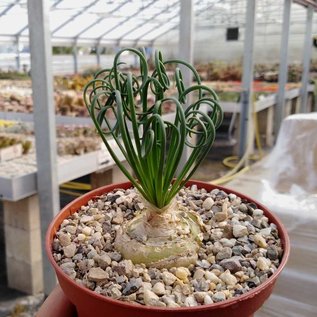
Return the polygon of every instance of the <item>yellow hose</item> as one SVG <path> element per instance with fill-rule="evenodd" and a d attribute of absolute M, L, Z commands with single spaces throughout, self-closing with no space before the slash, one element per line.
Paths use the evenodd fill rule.
<path fill-rule="evenodd" d="M 82 193 L 79 193 L 71 191 L 60 189 L 60 192 L 68 195 L 78 197 L 82 196 Z"/>
<path fill-rule="evenodd" d="M 215 180 L 212 181 L 212 184 L 217 185 L 223 184 L 228 182 L 233 179 L 243 174 L 249 170 L 250 168 L 248 165 L 241 170 L 230 176 L 224 176 Z"/>
<path fill-rule="evenodd" d="M 88 191 L 92 189 L 91 185 L 89 184 L 82 183 L 78 182 L 69 182 L 62 184 L 60 187 L 62 188 L 76 190 L 83 190 Z"/>
<path fill-rule="evenodd" d="M 254 136 L 256 144 L 259 154 L 257 155 L 249 155 L 252 149 L 252 143 L 248 142 L 247 148 L 245 153 L 241 159 L 237 156 L 230 156 L 225 158 L 222 162 L 226 167 L 231 168 L 231 170 L 223 176 L 209 182 L 216 185 L 219 184 L 223 184 L 228 182 L 245 173 L 250 169 L 249 162 L 251 160 L 255 161 L 260 160 L 263 156 L 263 151 L 261 143 L 259 130 L 257 114 L 255 110 L 255 100 L 253 100 L 252 104 L 253 130 L 248 132 L 250 133 L 254 132 Z M 245 163 L 248 165 L 240 170 L 240 169 Z M 232 161 L 238 161 L 237 163 L 233 163 Z"/>
<path fill-rule="evenodd" d="M 68 195 L 78 197 L 82 195 L 82 193 L 76 192 L 73 190 L 82 191 L 88 191 L 92 189 L 92 186 L 89 184 L 82 183 L 78 182 L 68 182 L 61 185 L 60 186 L 60 192 Z"/>

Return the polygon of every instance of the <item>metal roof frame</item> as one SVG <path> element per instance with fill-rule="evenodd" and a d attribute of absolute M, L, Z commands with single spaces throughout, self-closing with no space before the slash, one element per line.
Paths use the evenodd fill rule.
<path fill-rule="evenodd" d="M 28 24 L 26 25 L 15 34 L 16 37 L 19 37 L 27 28 L 28 30 Z M 56 0 L 56 1 L 51 7 L 51 9 L 56 7 L 57 5 L 63 1 L 65 0 Z"/>
<path fill-rule="evenodd" d="M 218 2 L 212 3 L 213 4 L 207 6 L 203 8 L 197 12 L 196 13 L 196 17 L 201 15 L 205 10 L 213 8 L 215 5 L 221 2 L 222 2 L 222 0 L 218 0 Z M 179 26 L 177 25 L 174 26 L 167 31 L 164 31 L 164 33 L 167 32 L 174 30 Z M 164 34 L 161 34 L 157 36 L 153 39 L 153 42 L 162 36 Z M 144 37 L 144 34 L 143 35 Z"/>
<path fill-rule="evenodd" d="M 84 7 L 83 8 L 83 9 L 78 12 L 65 21 L 60 25 L 58 27 L 51 31 L 51 35 L 53 35 L 74 20 L 90 8 L 92 7 L 100 1 L 101 0 L 95 0 L 88 5 Z"/>
<path fill-rule="evenodd" d="M 317 10 L 317 1 L 313 0 L 293 0 L 293 2 L 301 5 L 306 6 L 304 7 L 312 6 L 315 11 Z"/>
<path fill-rule="evenodd" d="M 83 34 L 87 31 L 94 26 L 98 24 L 107 17 L 100 17 L 94 22 L 79 32 L 75 37 L 77 39 Z M 127 1 L 123 2 L 117 6 L 117 7 L 110 11 L 110 14 L 114 13 L 117 10 L 121 8 L 127 3 L 131 0 L 125 0 Z"/>
<path fill-rule="evenodd" d="M 55 20 L 55 25 L 51 25 L 51 37 L 53 45 L 63 45 L 67 46 L 78 45 L 103 46 L 112 45 L 152 45 L 157 41 L 164 42 L 162 35 L 174 30 L 178 27 L 178 23 L 171 25 L 168 30 L 164 23 L 157 23 L 153 28 L 147 27 L 146 31 L 142 33 L 142 25 L 149 23 L 153 23 L 153 19 L 158 18 L 161 14 L 163 15 L 179 5 L 182 0 L 178 0 L 178 2 L 171 5 L 168 0 L 119 0 L 115 1 L 105 0 L 87 0 L 82 4 L 73 0 L 48 0 L 50 5 L 50 13 L 54 10 L 61 10 L 61 16 Z M 196 27 L 228 27 L 236 19 L 237 26 L 244 27 L 245 4 L 247 0 L 225 0 L 221 1 L 217 0 L 203 0 L 194 2 L 195 15 L 200 17 L 199 25 Z M 270 21 L 272 15 L 278 15 L 277 8 L 282 8 L 283 4 L 283 0 L 267 0 L 258 3 L 258 9 L 263 11 L 267 19 L 257 20 L 256 24 L 270 24 L 275 23 L 273 17 Z M 2 18 L 6 18 L 15 22 L 15 28 L 19 27 L 19 21 L 12 13 L 19 8 L 19 12 L 23 11 L 27 0 L 5 0 L 1 6 L 5 8 L 0 12 L 0 27 Z M 1 42 L 14 43 L 18 42 L 23 43 L 28 42 L 28 35 L 25 31 L 28 29 L 28 25 L 22 25 L 20 29 L 9 34 L 10 26 L 2 25 L 4 32 L 0 36 Z M 293 0 L 292 2 L 305 7 L 309 6 L 317 10 L 317 0 Z M 100 30 L 104 29 L 106 19 L 111 17 L 118 18 L 117 13 L 119 11 L 122 18 L 116 25 L 115 19 L 113 24 L 100 35 Z M 82 14 L 91 14 L 92 21 L 78 28 L 79 20 L 77 20 Z M 137 11 L 131 14 L 130 12 L 124 12 L 124 6 L 129 4 L 134 2 L 140 6 Z M 141 13 L 145 10 L 148 9 L 154 4 L 156 11 L 147 16 Z M 133 21 L 132 26 L 124 32 L 120 26 L 129 21 Z M 175 10 L 175 14 L 168 19 L 171 23 L 179 17 L 179 10 Z M 298 19 L 300 24 L 305 23 L 306 19 L 304 15 L 300 13 Z M 77 27 L 69 33 L 62 34 L 65 27 L 65 32 L 71 29 L 70 25 L 74 22 Z M 105 11 L 105 15 L 100 17 L 97 10 Z M 95 26 L 102 22 L 99 33 Z M 115 35 L 115 30 L 120 27 L 117 38 Z M 162 30 L 161 34 L 155 31 L 161 28 Z M 208 6 L 213 8 L 213 11 L 206 9 Z M 95 28 L 98 34 L 94 37 Z M 128 36 L 134 31 L 133 37 Z M 271 14 L 267 14 L 271 9 L 273 10 Z M 11 19 L 6 16 L 13 15 Z M 71 8 L 73 2 L 75 7 Z M 151 39 L 151 32 L 153 32 L 153 36 Z M 112 38 L 109 37 L 110 33 Z"/>
<path fill-rule="evenodd" d="M 144 7 L 143 7 L 135 13 L 134 14 L 129 16 L 125 18 L 125 20 L 114 26 L 105 32 L 97 38 L 98 42 L 98 43 L 108 34 L 114 30 L 123 23 L 124 23 L 130 20 L 144 10 L 149 7 L 156 2 L 156 0 L 152 0 L 151 2 Z"/>
<path fill-rule="evenodd" d="M 1 12 L 0 13 L 0 17 L 4 15 L 9 11 L 17 4 L 22 0 L 15 0 L 14 2 L 9 5 Z"/>
<path fill-rule="evenodd" d="M 166 11 L 170 10 L 170 9 L 175 7 L 180 4 L 177 2 L 176 2 L 169 6 L 168 6 L 160 12 L 159 12 L 153 16 L 144 21 L 148 22 L 152 20 L 152 19 L 157 17 Z M 120 38 L 118 40 L 118 44 L 119 46 L 120 42 L 123 38 L 131 33 L 140 27 L 143 23 L 142 21 L 140 24 L 138 24 L 133 28 L 127 31 L 127 32 L 120 36 Z M 179 13 L 180 12 L 177 12 L 177 16 Z"/>

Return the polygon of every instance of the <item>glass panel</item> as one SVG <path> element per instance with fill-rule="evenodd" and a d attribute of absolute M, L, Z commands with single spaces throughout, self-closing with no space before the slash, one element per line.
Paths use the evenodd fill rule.
<path fill-rule="evenodd" d="M 81 35 L 84 38 L 94 38 L 96 39 L 104 33 L 111 29 L 113 27 L 119 24 L 123 21 L 123 18 L 118 18 L 110 17 L 104 19 L 97 24 L 93 26 L 88 30 Z"/>
<path fill-rule="evenodd" d="M 76 9 L 80 9 L 85 7 L 92 3 L 95 0 L 64 0 L 59 4 L 58 4 L 57 8 L 65 9 L 74 11 Z"/>
<path fill-rule="evenodd" d="M 159 36 L 164 34 L 164 33 L 169 31 L 173 29 L 178 27 L 179 23 L 179 18 L 175 19 L 174 18 L 173 22 L 167 23 L 164 25 L 159 27 L 159 25 L 156 29 L 149 33 L 141 37 L 141 40 L 152 40 Z"/>
<path fill-rule="evenodd" d="M 67 10 L 63 10 L 57 9 L 50 12 L 50 28 L 52 31 L 59 27 L 61 25 L 70 18 L 73 14 L 74 13 Z"/>
<path fill-rule="evenodd" d="M 54 34 L 54 36 L 59 37 L 73 37 L 80 33 L 84 29 L 91 24 L 96 21 L 96 16 L 94 15 L 89 14 L 85 13 L 77 17 L 72 21 L 67 24 Z"/>
<path fill-rule="evenodd" d="M 106 39 L 113 39 L 122 38 L 120 37 L 138 24 L 135 24 L 141 22 L 139 21 L 135 19 L 124 22 L 124 23 L 119 25 L 113 30 L 107 34 L 102 38 Z"/>
<path fill-rule="evenodd" d="M 147 33 L 157 28 L 158 26 L 158 24 L 156 23 L 146 23 L 132 32 L 123 37 L 125 38 L 124 39 L 130 40 L 134 40 L 138 39 Z"/>
<path fill-rule="evenodd" d="M 27 23 L 27 13 L 26 8 L 22 8 L 20 5 L 15 5 L 15 6 L 11 8 L 8 12 L 0 17 L 0 33 L 3 35 L 14 35 L 22 29 Z M 2 9 L 0 12 L 3 11 Z"/>

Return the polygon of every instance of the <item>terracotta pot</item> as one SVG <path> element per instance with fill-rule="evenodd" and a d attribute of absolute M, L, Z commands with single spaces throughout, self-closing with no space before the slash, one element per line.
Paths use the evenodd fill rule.
<path fill-rule="evenodd" d="M 74 305 L 70 302 L 63 292 L 60 286 L 58 284 L 45 301 L 37 313 L 36 317 L 73 317 L 77 316 L 76 309 Z"/>
<path fill-rule="evenodd" d="M 280 220 L 269 211 L 261 204 L 246 196 L 231 190 L 221 187 L 198 181 L 190 181 L 187 185 L 195 184 L 200 188 L 204 188 L 208 191 L 218 188 L 227 192 L 233 193 L 249 201 L 257 204 L 264 212 L 271 222 L 276 223 L 284 250 L 284 253 L 279 267 L 275 273 L 266 281 L 257 287 L 246 293 L 237 297 L 221 302 L 208 305 L 193 307 L 169 308 L 161 308 L 130 304 L 125 302 L 105 297 L 78 285 L 62 271 L 55 261 L 52 255 L 52 242 L 57 230 L 64 219 L 79 209 L 91 199 L 95 197 L 111 191 L 116 188 L 121 188 L 126 189 L 132 187 L 129 182 L 118 184 L 108 185 L 92 191 L 73 201 L 61 210 L 61 211 L 54 219 L 48 229 L 46 240 L 46 250 L 49 258 L 56 272 L 60 285 L 68 299 L 76 306 L 78 317 L 105 316 L 114 317 L 182 317 L 187 316 L 208 317 L 212 316 L 219 317 L 250 317 L 259 309 L 272 292 L 275 283 L 277 278 L 286 264 L 290 250 L 290 242 L 286 230 L 281 223 Z"/>

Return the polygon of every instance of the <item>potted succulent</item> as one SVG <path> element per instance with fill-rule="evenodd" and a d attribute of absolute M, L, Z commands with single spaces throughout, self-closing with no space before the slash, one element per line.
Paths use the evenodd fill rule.
<path fill-rule="evenodd" d="M 99 71 L 84 90 L 84 99 L 95 126 L 113 159 L 130 182 L 102 187 L 86 194 L 67 205 L 54 220 L 48 230 L 46 244 L 47 252 L 65 294 L 76 307 L 79 317 L 98 316 L 181 316 L 185 315 L 208 316 L 252 316 L 270 294 L 276 279 L 287 261 L 289 246 L 287 234 L 280 221 L 263 206 L 240 194 L 206 183 L 189 180 L 210 149 L 215 137 L 215 131 L 222 121 L 222 112 L 215 92 L 202 84 L 198 74 L 192 66 L 181 60 L 163 61 L 161 52 L 156 52 L 154 60 L 155 68 L 150 75 L 144 52 L 131 48 L 120 50 L 116 55 L 112 69 Z M 140 74 L 124 72 L 120 57 L 127 50 L 139 58 Z M 191 70 L 195 81 L 193 86 L 185 88 L 180 69 L 176 67 L 170 79 L 165 67 L 180 64 Z M 175 116 L 173 120 L 164 120 L 162 109 L 165 102 L 175 104 Z M 114 140 L 131 168 L 132 174 L 123 165 L 109 142 L 109 137 Z M 186 146 L 191 149 L 187 163 L 179 165 Z M 177 95 L 171 97 L 168 92 L 173 83 L 177 89 Z M 151 94 L 156 99 L 153 104 L 147 103 Z"/>

